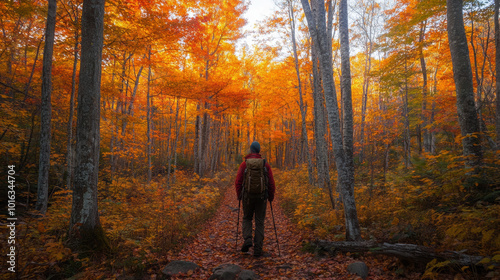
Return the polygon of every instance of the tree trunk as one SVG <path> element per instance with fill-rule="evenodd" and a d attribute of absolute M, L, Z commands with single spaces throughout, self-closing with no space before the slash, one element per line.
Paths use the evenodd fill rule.
<path fill-rule="evenodd" d="M 306 123 L 306 113 L 303 100 L 302 93 L 302 85 L 300 75 L 300 71 L 297 51 L 295 33 L 295 20 L 294 15 L 293 6 L 292 2 L 288 1 L 289 13 L 290 25 L 292 38 L 292 44 L 295 66 L 296 73 L 298 82 L 299 100 L 299 104 L 301 113 L 302 127 L 302 133 L 303 141 L 305 152 L 307 158 L 308 174 L 309 184 L 313 185 L 313 170 L 311 157 L 309 147 L 307 130 Z"/>
<path fill-rule="evenodd" d="M 173 157 L 175 162 L 176 161 L 177 153 L 177 149 L 178 133 L 178 127 L 179 107 L 179 98 L 176 98 L 176 106 L 174 124 L 174 130 L 175 136 L 173 140 L 172 147 L 172 151 L 169 155 L 168 167 L 167 176 L 167 182 L 170 182 L 170 176 L 172 168 L 171 167 L 172 163 L 172 159 Z M 173 170 L 174 174 L 175 172 L 175 167 Z M 170 141 L 171 136 L 168 141 Z M 175 173 L 173 176 L 175 177 Z M 169 135 L 170 136 L 170 132 Z"/>
<path fill-rule="evenodd" d="M 44 48 L 42 81 L 41 98 L 42 101 L 41 108 L 40 155 L 39 160 L 39 164 L 38 185 L 36 209 L 43 214 L 45 214 L 47 210 L 48 200 L 48 193 L 50 161 L 51 117 L 51 102 L 52 80 L 51 78 L 53 50 L 55 32 L 57 0 L 49 0 L 48 5 L 48 11 L 45 36 L 46 39 Z"/>
<path fill-rule="evenodd" d="M 199 175 L 200 175 L 199 167 L 200 165 L 199 152 L 201 148 L 200 143 L 201 145 L 200 134 L 200 126 L 201 128 L 200 121 L 200 100 L 197 105 L 197 113 L 195 123 L 195 136 L 193 144 L 194 165 L 194 172 Z"/>
<path fill-rule="evenodd" d="M 99 163 L 100 133 L 100 95 L 104 13 L 104 0 L 84 0 L 82 16 L 82 42 L 81 61 L 79 79 L 78 99 L 76 161 L 74 179 L 74 186 L 69 235 L 71 247 L 77 250 L 102 249 L 110 248 L 99 220 L 97 190 Z"/>
<path fill-rule="evenodd" d="M 348 252 L 370 252 L 374 254 L 383 254 L 397 257 L 408 261 L 425 264 L 435 259 L 440 261 L 451 260 L 450 265 L 461 267 L 466 266 L 474 266 L 484 258 L 481 256 L 477 256 L 467 255 L 460 252 L 452 251 L 437 252 L 432 248 L 411 244 L 400 244 L 378 243 L 371 241 L 341 242 L 316 241 L 311 244 L 316 248 L 317 252 L 327 253 L 334 256 L 337 252 L 347 253 Z"/>
<path fill-rule="evenodd" d="M 458 117 L 462 135 L 463 153 L 466 158 L 466 167 L 473 169 L 472 173 L 476 175 L 479 171 L 482 159 L 482 150 L 479 132 L 480 128 L 476 110 L 472 77 L 472 72 L 470 63 L 468 46 L 464 26 L 462 4 L 462 0 L 447 0 L 447 17 L 448 23 L 447 27 L 449 43 L 452 60 L 453 71 L 456 88 Z"/>
<path fill-rule="evenodd" d="M 68 136 L 67 149 L 67 187 L 70 191 L 72 189 L 73 171 L 73 161 L 74 163 L 73 155 L 73 151 L 74 147 L 72 141 L 73 143 L 73 123 L 75 102 L 76 84 L 76 80 L 78 57 L 79 32 L 76 28 L 75 30 L 75 36 L 74 55 L 73 68 L 72 81 L 72 85 L 70 101 L 70 108 L 68 124 L 67 129 Z M 78 22 L 78 18 L 75 18 L 76 22 Z"/>
<path fill-rule="evenodd" d="M 351 168 L 352 158 L 352 137 L 350 143 L 348 134 L 344 139 L 349 142 L 344 144 L 342 137 L 340 119 L 333 77 L 332 52 L 328 47 L 330 45 L 327 41 L 327 29 L 325 25 L 325 8 L 324 1 L 318 1 L 321 3 L 313 3 L 313 9 L 317 10 L 317 18 L 314 18 L 308 0 L 301 0 L 308 24 L 311 37 L 314 43 L 318 46 L 321 64 L 320 65 L 329 123 L 331 136 L 338 175 L 337 176 L 343 200 L 346 219 L 346 240 L 358 240 L 361 238 L 359 224 L 357 216 L 353 191 L 353 168 Z M 341 1 L 341 28 L 342 32 L 341 37 L 341 41 L 345 45 L 348 38 L 347 30 L 342 30 L 343 28 L 347 29 L 347 4 L 345 1 Z M 352 114 L 350 115 L 351 122 L 346 121 L 346 125 L 352 125 Z M 348 47 L 343 50 L 347 52 L 347 58 L 342 58 L 348 60 Z M 352 132 L 352 128 L 346 128 L 347 133 Z M 350 156 L 345 154 L 351 152 Z M 350 84 L 350 77 L 347 82 Z"/>
<path fill-rule="evenodd" d="M 200 136 L 201 140 L 200 163 L 200 172 L 199 174 L 201 178 L 205 175 L 206 171 L 209 166 L 208 153 L 209 135 L 211 122 L 211 118 L 207 112 L 206 112 L 210 107 L 208 103 L 209 102 L 204 102 L 204 107 L 205 111 L 203 114 L 203 120 L 201 126 L 201 134 Z"/>
<path fill-rule="evenodd" d="M 352 102 L 351 83 L 350 62 L 349 39 L 348 13 L 347 0 L 341 0 L 339 11 L 339 25 L 341 52 L 341 65 L 342 77 L 341 84 L 343 96 L 342 98 L 343 110 L 343 147 L 345 155 L 345 178 L 338 182 L 342 182 L 341 189 L 344 206 L 344 212 L 346 223 L 346 236 L 347 240 L 360 240 L 361 238 L 354 196 L 354 173 L 353 150 L 353 115 Z"/>
<path fill-rule="evenodd" d="M 313 88 L 314 110 L 315 131 L 316 151 L 316 161 L 318 177 L 318 185 L 323 188 L 328 192 L 332 208 L 335 209 L 335 202 L 333 198 L 333 194 L 332 185 L 330 179 L 329 170 L 328 147 L 328 139 L 326 123 L 324 97 L 321 86 L 321 82 L 318 64 L 318 51 L 316 46 L 312 44 L 311 56 L 313 63 Z"/>
<path fill-rule="evenodd" d="M 495 61 L 496 83 L 496 133 L 497 147 L 500 147 L 500 29 L 499 18 L 500 0 L 494 0 L 495 9 L 494 16 L 495 40 Z"/>
<path fill-rule="evenodd" d="M 152 178 L 152 166 L 151 159 L 152 147 L 151 138 L 152 140 L 151 133 L 151 101 L 150 103 L 151 98 L 150 94 L 151 78 L 151 46 L 149 46 L 148 57 L 148 64 L 149 64 L 148 68 L 147 91 L 147 146 L 147 164 L 148 168 L 147 177 L 147 182 L 149 186 Z"/>
<path fill-rule="evenodd" d="M 427 110 L 428 86 L 426 61 L 423 52 L 423 46 L 425 37 L 426 27 L 426 20 L 421 25 L 419 37 L 419 52 L 421 69 L 423 81 L 422 88 L 422 110 L 421 114 L 422 122 L 422 128 L 421 128 L 423 140 L 423 147 L 426 153 L 431 153 L 431 144 L 432 140 L 428 128 L 429 123 Z M 420 147 L 418 151 L 421 151 Z"/>
<path fill-rule="evenodd" d="M 184 158 L 185 159 L 187 159 L 187 153 L 185 149 L 186 145 L 187 127 L 187 98 L 185 98 L 184 107 L 184 131 L 182 145 L 182 150 Z"/>
<path fill-rule="evenodd" d="M 141 66 L 136 77 L 132 94 L 128 108 L 129 109 L 125 112 L 128 116 L 132 116 L 133 114 L 133 107 L 139 84 L 140 78 L 141 75 L 143 70 L 143 66 Z M 127 123 L 127 118 L 124 119 L 123 124 L 122 134 L 124 137 L 126 130 Z"/>
<path fill-rule="evenodd" d="M 403 103 L 404 130 L 403 145 L 404 153 L 404 157 L 405 167 L 408 168 L 411 166 L 411 141 L 410 126 L 409 115 L 408 84 L 408 80 L 407 57 L 407 52 L 405 55 L 405 84 L 402 101 Z"/>
<path fill-rule="evenodd" d="M 42 38 L 39 43 L 37 47 L 37 49 L 32 67 L 32 68 L 28 82 L 26 85 L 24 93 L 24 98 L 23 102 L 25 102 L 28 97 L 29 91 L 31 87 L 31 83 L 36 69 L 36 65 L 38 60 L 39 52 L 41 45 L 43 41 L 44 36 L 42 36 Z"/>

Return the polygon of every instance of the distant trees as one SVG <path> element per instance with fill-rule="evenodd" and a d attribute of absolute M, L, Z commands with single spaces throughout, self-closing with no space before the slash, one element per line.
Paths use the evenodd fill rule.
<path fill-rule="evenodd" d="M 178 169 L 209 177 L 219 170 L 241 161 L 253 139 L 261 142 L 263 154 L 275 167 L 284 169 L 307 168 L 309 182 L 325 189 L 333 207 L 337 204 L 355 209 L 350 200 L 353 184 L 352 165 L 356 166 L 362 179 L 370 178 L 369 191 L 384 190 L 395 176 L 450 153 L 457 162 L 464 148 L 469 159 L 467 166 L 475 165 L 480 154 L 489 161 L 494 149 L 477 139 L 476 129 L 465 131 L 463 145 L 460 141 L 462 133 L 459 121 L 477 118 L 480 132 L 494 140 L 492 131 L 500 126 L 497 69 L 492 38 L 493 16 L 498 26 L 498 13 L 494 16 L 493 3 L 472 4 L 463 11 L 447 11 L 465 17 L 465 41 L 458 45 L 469 52 L 457 57 L 471 56 L 472 84 L 468 83 L 466 92 L 460 84 L 453 90 L 453 68 L 458 69 L 466 60 L 453 65 L 448 46 L 457 47 L 446 32 L 446 7 L 443 2 L 401 0 L 393 7 L 385 7 L 381 1 L 361 0 L 353 4 L 353 33 L 346 29 L 345 3 L 338 1 L 279 1 L 286 5 L 246 35 L 255 37 L 256 46 L 241 46 L 236 43 L 243 35 L 245 1 L 206 1 L 195 7 L 191 1 L 178 1 L 163 5 L 161 1 L 124 1 L 107 3 L 101 64 L 101 88 L 97 88 L 90 72 L 80 73 L 82 80 L 77 79 L 78 67 L 88 69 L 88 53 L 80 55 L 81 0 L 58 1 L 58 16 L 53 53 L 55 58 L 52 72 L 42 65 L 42 50 L 49 47 L 49 37 L 45 35 L 46 10 L 41 2 L 9 1 L 0 6 L 0 104 L 0 153 L 3 161 L 16 164 L 23 176 L 23 188 L 33 196 L 36 184 L 40 184 L 37 208 L 43 209 L 49 195 L 56 189 L 72 186 L 72 171 L 79 172 L 77 197 L 86 197 L 82 189 L 95 188 L 97 162 L 104 195 L 124 177 L 144 178 L 148 181 L 163 180 L 165 188 L 171 187 Z M 78 155 L 78 165 L 86 168 L 75 167 L 75 129 L 85 130 L 78 135 L 80 154 L 90 150 L 88 156 Z M 78 97 L 81 113 L 73 114 L 77 89 L 94 97 Z M 52 110 L 47 105 L 47 77 L 52 77 Z M 352 224 L 350 238 L 356 239 L 356 226 Z M 89 136 L 101 146 L 88 146 Z M 336 167 L 339 178 L 331 180 L 331 173 Z M 347 43 L 359 51 L 348 54 Z M 301 3 L 306 11 L 306 19 L 301 16 Z M 458 18 L 454 15 L 449 27 L 459 26 L 453 23 Z M 100 102 L 95 99 L 96 90 L 100 90 Z M 43 51 L 44 62 L 49 58 L 48 51 Z M 100 125 L 95 123 L 98 106 Z M 472 100 L 475 104 L 476 118 L 471 108 Z M 77 204 L 75 215 L 84 204 Z M 356 220 L 351 212 L 348 221 Z M 75 126 L 74 117 L 81 118 Z M 52 111 L 51 119 L 46 117 Z"/>

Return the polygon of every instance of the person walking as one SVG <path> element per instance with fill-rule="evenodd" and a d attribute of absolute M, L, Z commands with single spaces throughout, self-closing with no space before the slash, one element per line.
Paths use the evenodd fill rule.
<path fill-rule="evenodd" d="M 243 207 L 243 215 L 242 230 L 244 242 L 241 248 L 241 252 L 248 252 L 250 247 L 254 246 L 253 255 L 257 257 L 263 256 L 264 224 L 267 204 L 267 200 L 273 201 L 275 193 L 275 184 L 272 171 L 270 166 L 260 154 L 260 145 L 256 140 L 250 145 L 250 153 L 245 157 L 245 161 L 240 164 L 236 178 L 235 184 L 238 200 L 241 200 Z M 252 241 L 252 223 L 255 216 L 255 233 Z"/>

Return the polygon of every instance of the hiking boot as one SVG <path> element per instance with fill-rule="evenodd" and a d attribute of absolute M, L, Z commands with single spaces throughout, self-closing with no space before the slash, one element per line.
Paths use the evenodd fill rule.
<path fill-rule="evenodd" d="M 250 247 L 252 247 L 252 246 L 251 242 L 250 244 L 243 244 L 242 249 L 241 247 L 241 252 L 248 252 Z"/>
<path fill-rule="evenodd" d="M 263 256 L 267 256 L 269 254 L 266 254 L 262 251 L 255 251 L 253 255 L 254 257 L 258 258 Z"/>

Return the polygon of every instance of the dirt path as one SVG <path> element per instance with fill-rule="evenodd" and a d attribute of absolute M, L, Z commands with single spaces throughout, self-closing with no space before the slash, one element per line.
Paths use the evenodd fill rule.
<path fill-rule="evenodd" d="M 233 188 L 229 188 L 226 192 L 220 207 L 214 218 L 208 222 L 204 229 L 196 236 L 192 243 L 187 246 L 175 257 L 179 260 L 192 261 L 202 267 L 201 271 L 191 275 L 189 279 L 208 279 L 212 273 L 212 269 L 222 264 L 229 263 L 238 265 L 243 269 L 253 270 L 263 279 L 354 279 L 359 278 L 347 272 L 347 265 L 353 262 L 358 261 L 344 255 L 333 257 L 320 258 L 308 253 L 302 253 L 301 246 L 303 235 L 295 229 L 293 225 L 283 213 L 277 202 L 273 203 L 274 214 L 280 246 L 281 256 L 278 256 L 278 252 L 269 203 L 266 216 L 264 250 L 269 256 L 258 258 L 253 257 L 251 248 L 249 253 L 240 253 L 240 247 L 242 243 L 241 227 L 242 209 L 240 213 L 238 248 L 235 248 L 235 234 L 238 204 Z M 366 258 L 362 260 L 370 267 L 370 274 L 368 279 L 400 279 L 392 273 L 376 268 L 381 266 L 381 260 L 377 260 Z"/>

